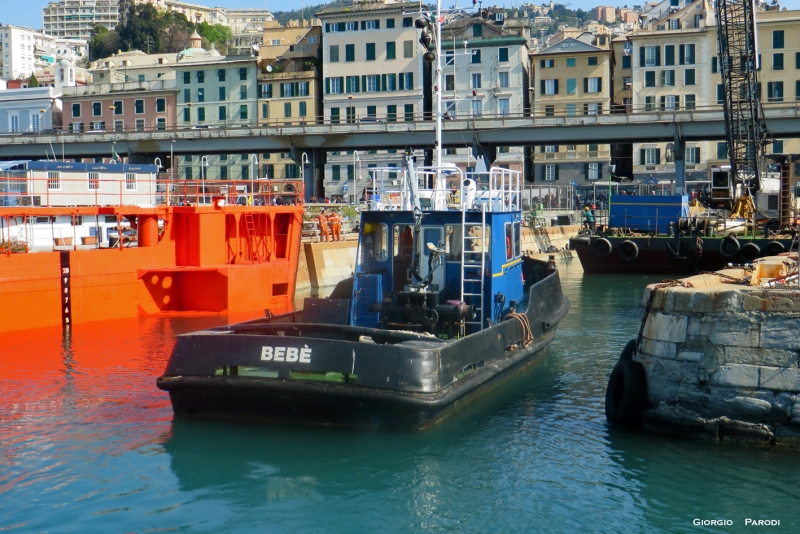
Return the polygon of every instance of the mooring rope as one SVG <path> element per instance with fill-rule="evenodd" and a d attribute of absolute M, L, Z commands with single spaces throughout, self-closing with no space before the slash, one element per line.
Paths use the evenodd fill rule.
<path fill-rule="evenodd" d="M 524 347 L 528 347 L 532 343 L 534 339 L 530 325 L 529 319 L 526 314 L 514 312 L 515 313 L 509 313 L 503 320 L 515 319 L 520 325 L 523 331 L 523 338 L 522 343 Z"/>

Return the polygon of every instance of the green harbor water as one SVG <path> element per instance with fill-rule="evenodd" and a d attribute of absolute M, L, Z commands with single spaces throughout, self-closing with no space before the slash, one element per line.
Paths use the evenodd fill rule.
<path fill-rule="evenodd" d="M 175 334 L 222 323 L 224 318 L 143 319 L 80 326 L 68 342 L 56 331 L 21 332 L 0 337 L 0 532 L 312 532 L 329 533 L 406 532 L 800 532 L 800 451 L 721 444 L 618 431 L 607 427 L 602 407 L 607 378 L 622 348 L 638 331 L 643 287 L 658 277 L 584 276 L 576 260 L 561 262 L 562 284 L 573 305 L 544 358 L 491 394 L 429 431 L 418 433 L 369 432 L 335 429 L 173 420 L 167 394 L 155 388 L 155 378 L 163 371 Z M 779 527 L 745 527 L 745 519 L 780 520 Z M 728 526 L 695 526 L 696 520 L 732 521 Z"/>

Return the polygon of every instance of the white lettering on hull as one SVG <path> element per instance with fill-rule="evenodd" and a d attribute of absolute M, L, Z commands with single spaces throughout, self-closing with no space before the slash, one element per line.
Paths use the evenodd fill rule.
<path fill-rule="evenodd" d="M 310 363 L 312 349 L 306 346 L 302 348 L 292 347 L 282 347 L 262 346 L 261 355 L 261 361 L 289 362 Z"/>

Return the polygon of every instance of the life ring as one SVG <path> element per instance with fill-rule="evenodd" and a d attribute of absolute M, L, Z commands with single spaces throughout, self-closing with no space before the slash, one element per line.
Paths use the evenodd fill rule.
<path fill-rule="evenodd" d="M 610 255 L 612 249 L 612 245 L 606 238 L 600 238 L 593 241 L 590 247 L 594 255 L 599 258 L 604 258 Z"/>
<path fill-rule="evenodd" d="M 764 256 L 775 256 L 785 251 L 785 246 L 780 242 L 776 241 L 772 241 L 766 245 L 764 251 Z"/>
<path fill-rule="evenodd" d="M 643 413 L 647 406 L 647 390 L 646 373 L 642 364 L 631 359 L 621 359 L 614 368 L 609 379 L 605 400 L 605 410 L 607 421 L 613 424 L 632 426 L 638 426 L 641 422 Z"/>
<path fill-rule="evenodd" d="M 740 254 L 745 260 L 750 261 L 754 260 L 760 256 L 761 251 L 757 244 L 750 242 L 743 245 L 740 250 Z"/>
<path fill-rule="evenodd" d="M 720 244 L 719 250 L 722 255 L 727 258 L 730 258 L 736 255 L 739 251 L 741 247 L 739 242 L 735 235 L 729 234 L 724 238 Z"/>
<path fill-rule="evenodd" d="M 638 247 L 635 242 L 629 240 L 625 240 L 620 244 L 619 249 L 619 256 L 625 261 L 630 262 L 635 260 L 638 256 Z"/>

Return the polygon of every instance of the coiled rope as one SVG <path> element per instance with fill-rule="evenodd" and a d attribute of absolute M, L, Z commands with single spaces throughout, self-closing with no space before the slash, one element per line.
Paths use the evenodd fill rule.
<path fill-rule="evenodd" d="M 522 329 L 523 333 L 523 338 L 522 343 L 524 347 L 528 347 L 532 343 L 534 339 L 530 325 L 529 319 L 526 314 L 514 312 L 515 313 L 510 313 L 505 316 L 504 320 L 514 319 L 519 323 Z"/>

